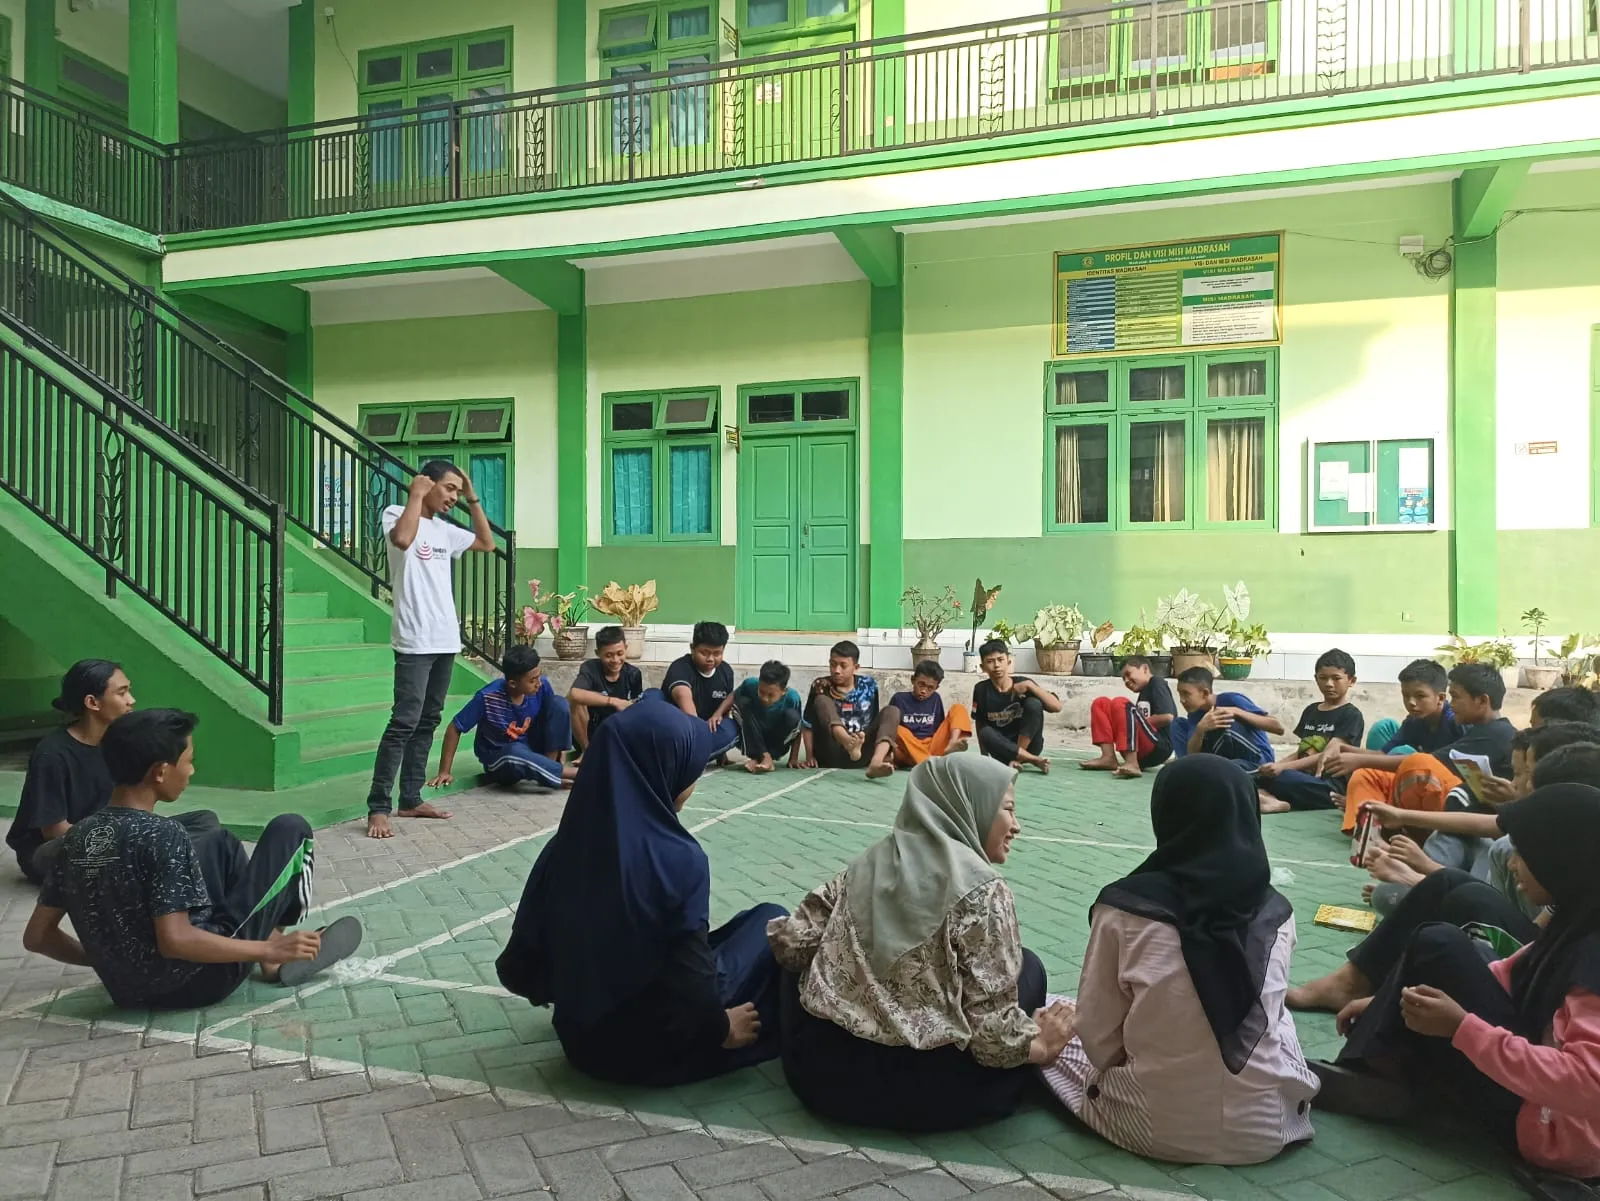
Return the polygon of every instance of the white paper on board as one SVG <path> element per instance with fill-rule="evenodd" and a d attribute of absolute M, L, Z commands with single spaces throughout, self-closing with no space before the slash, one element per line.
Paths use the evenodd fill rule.
<path fill-rule="evenodd" d="M 1427 490 L 1430 486 L 1430 453 L 1425 447 L 1401 448 L 1398 452 L 1398 489 L 1403 492 L 1409 490 Z"/>
<path fill-rule="evenodd" d="M 1330 461 L 1319 464 L 1318 483 L 1318 499 L 1322 501 L 1332 501 L 1345 500 L 1348 495 L 1349 465 L 1346 461 Z"/>
<path fill-rule="evenodd" d="M 1347 510 L 1351 513 L 1372 513 L 1375 509 L 1375 476 L 1370 473 L 1350 473 L 1348 477 L 1348 492 L 1346 500 Z"/>

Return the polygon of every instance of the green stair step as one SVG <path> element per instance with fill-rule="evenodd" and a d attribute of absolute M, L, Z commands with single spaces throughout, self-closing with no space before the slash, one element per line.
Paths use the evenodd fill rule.
<path fill-rule="evenodd" d="M 302 759 L 315 756 L 323 749 L 361 742 L 370 747 L 375 746 L 385 728 L 391 709 L 390 701 L 296 714 L 291 714 L 288 719 L 300 733 Z"/>
<path fill-rule="evenodd" d="M 285 681 L 285 709 L 291 714 L 378 703 L 392 702 L 393 671 L 378 672 Z"/>
<path fill-rule="evenodd" d="M 285 621 L 285 640 L 288 647 L 339 646 L 361 642 L 365 634 L 365 623 L 358 618 L 324 618 Z"/>
<path fill-rule="evenodd" d="M 293 593 L 285 592 L 285 619 L 290 621 L 327 618 L 329 599 L 326 592 Z"/>
<path fill-rule="evenodd" d="M 394 667 L 394 653 L 387 645 L 357 642 L 343 645 L 289 645 L 284 654 L 286 684 L 306 680 L 384 673 L 392 675 Z"/>

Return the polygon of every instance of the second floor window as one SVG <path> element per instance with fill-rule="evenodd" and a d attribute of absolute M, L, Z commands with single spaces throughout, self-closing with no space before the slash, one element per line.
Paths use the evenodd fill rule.
<path fill-rule="evenodd" d="M 1161 82 L 1205 82 L 1247 78 L 1271 73 L 1275 66 L 1278 12 L 1273 0 L 1159 0 L 1152 32 L 1151 5 L 1140 0 L 1110 10 L 1103 0 L 1056 0 L 1055 7 L 1064 14 L 1056 28 L 1052 54 L 1056 87 L 1069 95 L 1148 87 L 1152 70 Z"/>

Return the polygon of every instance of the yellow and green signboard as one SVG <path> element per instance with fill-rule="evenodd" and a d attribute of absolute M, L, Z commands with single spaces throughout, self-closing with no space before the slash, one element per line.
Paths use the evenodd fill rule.
<path fill-rule="evenodd" d="M 1276 345 L 1281 341 L 1281 233 L 1245 236 L 1056 254 L 1055 357 L 1060 358 Z"/>

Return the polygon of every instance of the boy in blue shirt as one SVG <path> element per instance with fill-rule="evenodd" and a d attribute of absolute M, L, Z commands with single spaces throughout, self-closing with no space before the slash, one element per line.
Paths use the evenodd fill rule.
<path fill-rule="evenodd" d="M 769 772 L 775 769 L 774 757 L 790 751 L 790 768 L 799 767 L 801 744 L 798 736 L 802 725 L 803 705 L 799 692 L 789 687 L 790 669 L 780 661 L 770 660 L 763 664 L 757 677 L 748 678 L 735 690 L 733 711 L 739 733 L 739 748 L 746 757 L 746 770 L 753 773 Z"/>
<path fill-rule="evenodd" d="M 503 678 L 481 688 L 453 718 L 443 742 L 438 773 L 429 782 L 430 787 L 444 787 L 453 782 L 453 762 L 462 734 L 476 729 L 473 751 L 490 781 L 507 787 L 526 780 L 554 789 L 575 776 L 578 769 L 565 767 L 562 759 L 571 746 L 571 721 L 568 703 L 555 695 L 540 667 L 540 657 L 534 647 L 518 645 L 507 650 L 502 661 Z"/>
<path fill-rule="evenodd" d="M 1281 721 L 1265 712 L 1247 696 L 1233 692 L 1213 693 L 1214 676 L 1206 667 L 1198 666 L 1186 670 L 1178 676 L 1178 699 L 1185 713 L 1174 720 L 1169 728 L 1174 759 L 1191 754 L 1208 753 L 1236 761 L 1243 769 L 1254 774 L 1263 763 L 1274 760 L 1275 754 L 1268 736 L 1285 732 Z"/>
<path fill-rule="evenodd" d="M 973 723 L 966 707 L 958 703 L 946 711 L 939 689 L 944 679 L 943 669 L 936 660 L 928 659 L 917 663 L 913 673 L 911 690 L 894 693 L 890 702 L 900 713 L 901 723 L 897 733 L 894 756 L 897 766 L 913 767 L 929 758 L 967 751 L 973 732 Z"/>

